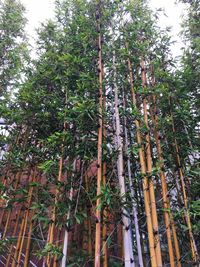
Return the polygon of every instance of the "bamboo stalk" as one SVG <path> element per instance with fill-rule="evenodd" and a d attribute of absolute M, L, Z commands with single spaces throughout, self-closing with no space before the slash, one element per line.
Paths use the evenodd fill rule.
<path fill-rule="evenodd" d="M 135 194 L 133 188 L 132 176 L 131 171 L 131 167 L 130 156 L 127 152 L 129 147 L 128 135 L 127 130 L 127 123 L 126 116 L 124 116 L 124 124 L 125 142 L 125 150 L 127 157 L 128 176 L 129 180 L 129 186 L 131 193 L 132 201 L 132 205 L 134 221 L 136 237 L 137 246 L 138 258 L 139 262 L 139 266 L 142 267 L 144 266 L 143 262 L 142 249 L 141 244 L 141 240 L 139 228 L 137 211 L 136 202 L 135 204 L 134 198 Z M 126 110 L 126 106 L 124 92 L 123 93 L 123 105 L 124 111 Z"/>
<path fill-rule="evenodd" d="M 25 214 L 25 218 L 24 227 L 21 238 L 21 241 L 18 254 L 17 265 L 16 267 L 19 267 L 20 266 L 20 262 L 22 253 L 23 245 L 25 237 L 26 230 L 28 222 L 30 211 L 30 207 L 32 199 L 33 192 L 33 188 L 32 186 L 29 190 L 28 197 L 28 206 Z M 36 175 L 36 171 L 34 169 L 33 174 L 33 179 L 31 176 L 30 181 L 35 182 Z M 29 240 L 28 241 L 29 243 Z"/>
<path fill-rule="evenodd" d="M 101 245 L 101 212 L 99 207 L 101 202 L 100 198 L 98 197 L 101 193 L 102 173 L 102 158 L 103 128 L 103 118 L 102 120 L 103 112 L 103 73 L 102 52 L 102 46 L 101 25 L 100 18 L 101 16 L 100 11 L 100 6 L 97 11 L 98 15 L 97 21 L 98 39 L 98 60 L 99 82 L 99 118 L 98 139 L 98 145 L 97 150 L 98 148 L 97 159 L 97 190 L 96 194 L 98 198 L 97 197 L 96 206 L 96 221 L 95 242 L 95 267 L 100 267 Z"/>
<path fill-rule="evenodd" d="M 173 239 L 174 241 L 175 253 L 177 261 L 177 266 L 180 267 L 182 266 L 181 261 L 181 257 L 180 253 L 179 244 L 177 236 L 176 229 L 173 217 L 171 213 L 170 214 L 170 219 L 172 230 Z"/>
<path fill-rule="evenodd" d="M 3 236 L 2 238 L 4 239 L 6 235 L 8 228 L 8 227 L 10 224 L 10 220 L 12 211 L 9 211 L 8 214 L 5 226 Z"/>
<path fill-rule="evenodd" d="M 26 214 L 23 225 L 23 229 L 22 231 L 20 243 L 18 251 L 18 254 L 17 257 L 18 255 L 16 267 L 19 267 L 20 265 L 20 263 L 22 252 L 24 240 L 27 226 L 29 213 L 27 211 Z"/>
<path fill-rule="evenodd" d="M 25 254 L 24 263 L 24 267 L 28 267 L 29 263 L 30 255 L 31 239 L 33 227 L 34 222 L 33 222 L 32 218 L 35 212 L 31 212 L 31 217 L 30 215 L 31 220 L 30 224 L 29 229 L 27 240 L 26 250 Z M 35 179 L 32 181 L 37 181 L 36 178 L 37 172 L 35 175 Z M 33 189 L 32 192 L 33 194 Z M 36 173 L 36 170 L 35 171 Z"/>
<path fill-rule="evenodd" d="M 169 256 L 170 262 L 170 266 L 175 266 L 175 262 L 174 258 L 173 247 L 171 236 L 170 221 L 170 217 L 169 213 L 170 213 L 169 209 L 170 209 L 169 201 L 167 197 L 168 190 L 167 187 L 165 173 L 161 170 L 164 168 L 164 164 L 161 164 L 160 169 L 161 167 L 160 174 L 159 172 L 160 176 L 162 190 L 162 194 L 164 211 L 164 218 L 166 231 L 168 246 Z M 156 128 L 157 126 L 155 120 L 152 118 L 153 121 L 155 126 L 154 131 L 155 141 L 156 141 L 158 160 L 163 163 L 163 159 L 161 155 L 161 147 Z"/>
<path fill-rule="evenodd" d="M 61 267 L 65 267 L 67 262 L 68 245 L 69 241 L 69 230 L 67 229 L 65 229 L 64 239 L 63 246 L 63 255 L 61 265 Z M 70 192 L 69 193 L 69 198 L 71 202 L 73 198 L 73 191 L 74 193 L 73 184 L 72 184 L 71 184 Z M 71 214 L 70 206 L 67 214 L 67 222 L 70 218 L 70 214 Z M 73 167 L 73 175 L 74 173 L 76 170 L 76 160 L 74 160 Z M 72 178 L 73 176 L 72 174 Z M 72 180 L 71 182 L 72 183 Z"/>
<path fill-rule="evenodd" d="M 92 234 L 91 219 L 90 217 L 91 209 L 90 207 L 88 211 L 87 209 L 87 222 L 88 238 L 88 253 L 91 258 L 92 256 Z M 88 177 L 86 173 L 85 178 L 86 191 L 88 194 L 89 190 L 89 186 Z"/>
<path fill-rule="evenodd" d="M 55 226 L 54 221 L 55 221 L 54 216 L 53 214 L 52 220 L 51 220 L 52 222 L 49 226 L 48 235 L 48 239 L 47 244 L 52 244 L 53 242 L 53 235 Z M 46 261 L 47 267 L 50 267 L 51 261 L 50 255 L 49 252 L 46 258 Z M 54 211 L 52 212 L 54 213 Z"/>
<path fill-rule="evenodd" d="M 53 243 L 54 235 L 56 215 L 56 208 L 55 206 L 53 217 L 53 224 L 51 226 L 50 235 L 49 244 L 52 244 Z M 62 177 L 63 160 L 64 148 L 63 144 L 62 146 L 62 154 L 59 164 L 59 168 L 58 181 L 61 181 Z M 54 256 L 53 261 L 53 267 L 57 267 L 57 256 Z M 56 188 L 55 204 L 56 204 L 58 199 L 57 200 L 57 196 L 58 192 Z M 48 255 L 48 259 L 50 263 L 50 258 Z M 64 127 L 65 129 L 65 126 Z"/>
<path fill-rule="evenodd" d="M 16 267 L 18 262 L 17 263 L 17 258 L 19 254 L 20 247 L 22 235 L 24 227 L 25 222 L 25 218 L 23 218 L 22 221 L 20 228 L 20 230 L 18 236 L 17 242 L 14 255 L 11 267 Z"/>
<path fill-rule="evenodd" d="M 157 130 L 158 126 L 158 120 L 156 102 L 156 98 L 154 94 L 153 97 L 154 113 L 151 108 L 150 110 L 151 116 L 152 122 L 153 120 L 154 127 L 153 131 L 157 149 L 157 154 L 159 162 L 161 162 L 160 171 L 160 177 L 162 189 L 162 194 L 164 211 L 164 215 L 165 225 L 167 237 L 168 247 L 170 262 L 170 266 L 175 266 L 173 247 L 171 235 L 171 228 L 174 241 L 175 252 L 177 261 L 177 267 L 181 267 L 181 261 L 180 252 L 178 240 L 174 223 L 173 216 L 170 210 L 170 202 L 168 196 L 167 197 L 168 192 L 168 188 L 165 173 L 163 170 L 164 168 L 164 161 L 162 149 L 160 140 L 159 138 L 160 134 Z M 153 73 L 153 67 L 151 67 L 152 77 L 152 86 L 155 86 L 155 77 Z"/>
<path fill-rule="evenodd" d="M 158 265 L 157 264 L 156 255 L 154 247 L 154 237 L 152 221 L 151 216 L 151 212 L 149 200 L 149 190 L 148 179 L 146 175 L 146 165 L 144 155 L 144 148 L 142 144 L 141 136 L 140 131 L 140 125 L 138 120 L 137 119 L 135 120 L 137 141 L 139 148 L 139 156 L 141 168 L 141 173 L 143 178 L 142 181 L 143 190 L 144 198 L 145 210 L 147 225 L 149 244 L 151 263 L 152 267 L 157 267 Z M 128 61 L 129 76 L 131 89 L 132 101 L 136 108 L 137 107 L 137 103 L 134 88 L 134 82 L 130 58 L 128 57 L 127 61 Z M 128 45 L 126 44 L 127 49 L 128 49 Z"/>
<path fill-rule="evenodd" d="M 12 267 L 13 267 L 17 266 L 14 264 L 17 263 L 17 257 L 19 248 L 20 250 L 21 235 L 23 231 L 24 223 L 24 219 L 23 217 L 22 223 L 20 229 L 20 235 L 18 236 L 16 248 L 13 259 L 12 263 Z M 20 138 L 20 134 L 22 139 L 23 137 L 22 151 L 23 151 L 27 143 L 28 139 L 28 126 L 26 126 L 24 130 L 24 133 L 20 133 L 17 136 L 16 142 L 18 145 Z M 22 172 L 23 171 L 18 172 L 17 174 L 15 186 L 14 188 L 17 189 L 18 184 L 19 184 Z M 8 216 L 7 223 L 9 226 L 9 220 L 11 216 Z M 4 230 L 6 236 L 7 226 Z M 12 249 L 14 246 L 11 247 L 11 251 L 12 253 Z M 9 264 L 9 261 L 7 261 L 6 264 Z M 30 177 L 28 173 L 29 179 L 30 179 L 31 175 Z M 12 212 L 10 211 L 9 211 L 10 213 Z M 10 256 L 9 259 L 10 261 Z M 24 134 L 24 137 L 23 135 Z"/>
<path fill-rule="evenodd" d="M 102 237 L 103 242 L 102 243 L 103 261 L 103 267 L 108 267 L 108 256 L 107 239 L 107 227 L 106 223 L 108 216 L 108 211 L 106 206 L 105 209 L 103 211 L 103 220 L 102 235 L 103 239 Z M 106 187 L 106 179 L 107 165 L 105 161 L 103 163 L 103 179 L 102 177 L 103 186 Z M 106 138 L 107 134 L 104 120 L 103 123 L 103 140 L 106 144 Z M 104 113 L 106 110 L 106 95 L 104 95 L 103 100 L 103 105 Z M 104 70 L 105 69 L 102 69 L 102 73 Z M 104 76 L 104 72 L 102 75 Z"/>
<path fill-rule="evenodd" d="M 156 202 L 154 190 L 154 184 L 151 178 L 150 177 L 149 182 L 150 201 L 152 216 L 152 220 L 154 233 L 155 245 L 155 250 L 157 262 L 158 267 L 162 267 L 162 257 L 161 252 L 160 241 L 158 223 L 157 215 Z M 143 98 L 143 103 L 144 121 L 146 126 L 148 130 L 145 137 L 146 141 L 146 147 L 145 147 L 147 162 L 147 174 L 151 177 L 152 171 L 152 164 L 151 149 L 151 145 L 150 138 L 148 121 L 147 106 L 147 101 L 145 95 Z M 142 58 L 141 63 L 142 84 L 142 85 L 145 90 L 147 82 L 146 80 L 146 76 L 144 58 L 143 60 Z"/>
<path fill-rule="evenodd" d="M 115 60 L 115 53 L 113 57 L 114 83 L 115 105 L 115 117 L 116 123 L 115 121 L 116 129 L 116 140 L 118 153 L 117 166 L 118 172 L 118 176 L 120 188 L 120 194 L 122 198 L 124 197 L 126 193 L 125 184 L 124 172 L 123 151 L 123 145 L 121 137 L 121 129 L 119 111 L 118 105 L 119 105 L 118 95 L 117 78 Z M 130 226 L 130 221 L 128 217 L 127 211 L 123 208 L 122 209 L 123 233 L 124 258 L 125 265 L 126 267 L 131 266 L 135 266 L 134 262 L 133 251 L 132 242 L 132 238 Z"/>
<path fill-rule="evenodd" d="M 107 209 L 106 207 L 103 211 L 103 224 L 102 235 L 103 239 L 102 237 L 103 242 L 102 243 L 103 259 L 103 267 L 108 267 L 108 257 L 107 240 L 107 228 L 106 221 L 107 223 L 108 213 Z M 105 188 L 106 184 L 106 162 L 104 162 L 103 165 L 103 185 Z M 104 136 L 105 138 L 105 133 Z"/>
<path fill-rule="evenodd" d="M 51 223 L 49 227 L 48 234 L 48 244 L 53 244 L 54 236 L 55 225 L 56 215 L 56 206 L 58 199 L 58 191 L 56 187 L 55 200 L 55 205 L 52 212 Z M 63 145 L 62 147 L 62 154 L 59 161 L 59 168 L 58 177 L 58 181 L 61 181 L 62 176 L 63 162 Z M 51 263 L 51 258 L 49 252 L 46 258 L 46 263 L 48 267 L 50 267 Z"/>
<path fill-rule="evenodd" d="M 61 266 L 64 267 L 66 266 L 67 256 L 68 247 L 69 237 L 69 231 L 67 230 L 65 230 L 64 241 L 63 252 L 63 256 Z M 73 187 L 71 187 L 70 192 L 70 200 L 72 200 L 73 194 Z M 67 214 L 67 220 L 69 220 L 70 216 L 70 209 Z"/>
<path fill-rule="evenodd" d="M 31 219 L 31 221 L 28 234 L 27 241 L 25 256 L 24 263 L 24 267 L 28 267 L 29 263 L 30 254 L 31 238 L 33 226 L 33 222 Z"/>
<path fill-rule="evenodd" d="M 22 236 L 24 229 L 25 222 L 26 218 L 26 212 L 24 216 L 25 217 L 23 217 L 20 229 L 19 235 L 18 237 L 15 251 L 14 256 L 12 263 L 12 267 L 16 267 L 18 263 L 18 256 L 20 256 L 19 252 L 21 247 Z M 16 182 L 15 188 L 17 188 L 18 183 L 19 185 L 21 175 L 21 171 L 19 174 L 19 176 Z M 29 181 L 32 177 L 31 176 L 31 171 L 30 169 Z"/>
<path fill-rule="evenodd" d="M 17 212 L 17 219 L 14 227 L 13 234 L 11 235 L 15 236 L 16 235 L 18 226 L 21 213 L 21 207 Z M 10 262 L 10 257 L 11 259 L 12 252 L 14 245 L 12 244 L 9 250 L 7 260 L 6 258 L 6 263 L 5 267 L 8 267 Z"/>

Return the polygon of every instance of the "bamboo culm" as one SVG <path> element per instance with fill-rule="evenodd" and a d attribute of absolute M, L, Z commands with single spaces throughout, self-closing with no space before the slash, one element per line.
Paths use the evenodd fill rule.
<path fill-rule="evenodd" d="M 115 109 L 116 131 L 116 141 L 118 153 L 117 166 L 118 172 L 118 176 L 120 188 L 120 194 L 123 199 L 126 193 L 125 184 L 124 170 L 123 155 L 123 145 L 121 135 L 122 134 L 120 120 L 118 105 L 119 105 L 118 95 L 117 78 L 115 62 L 115 54 L 113 57 L 114 84 L 115 98 Z M 134 267 L 135 265 L 133 256 L 132 237 L 130 225 L 130 219 L 127 217 L 130 217 L 126 210 L 124 209 L 122 210 L 123 216 L 122 214 L 123 228 L 123 236 L 124 256 L 125 266 L 128 267 Z"/>

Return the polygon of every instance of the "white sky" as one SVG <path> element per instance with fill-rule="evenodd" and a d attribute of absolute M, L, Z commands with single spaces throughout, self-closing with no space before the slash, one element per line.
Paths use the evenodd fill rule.
<path fill-rule="evenodd" d="M 159 26 L 162 28 L 168 26 L 172 27 L 171 32 L 171 36 L 173 41 L 177 42 L 171 47 L 172 53 L 174 57 L 179 56 L 180 56 L 182 52 L 181 49 L 182 45 L 183 47 L 183 43 L 179 35 L 181 30 L 182 17 L 185 13 L 186 4 L 180 4 L 182 3 L 175 4 L 175 0 L 150 0 L 151 5 L 152 9 L 164 8 L 166 16 L 164 15 L 161 16 L 159 22 Z"/>
<path fill-rule="evenodd" d="M 150 0 L 150 4 L 153 9 L 164 8 L 167 16 L 161 16 L 159 23 L 161 27 L 172 26 L 172 39 L 177 41 L 177 43 L 171 47 L 172 51 L 174 57 L 180 55 L 181 51 L 180 49 L 182 45 L 180 37 L 178 36 L 181 29 L 180 25 L 181 21 L 181 15 L 183 14 L 184 6 L 183 4 L 176 5 L 174 0 Z M 33 40 L 36 36 L 34 29 L 39 27 L 40 23 L 46 20 L 46 19 L 53 18 L 54 14 L 54 0 L 21 0 L 25 7 L 26 7 L 27 11 L 26 15 L 28 19 L 28 24 L 26 29 L 28 33 L 31 38 L 31 44 L 35 44 Z"/>

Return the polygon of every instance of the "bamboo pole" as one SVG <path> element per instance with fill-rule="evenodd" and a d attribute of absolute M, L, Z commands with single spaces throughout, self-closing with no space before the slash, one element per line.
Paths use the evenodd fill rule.
<path fill-rule="evenodd" d="M 115 222 L 115 228 L 117 229 L 116 238 L 116 255 L 115 255 L 123 261 L 124 257 L 124 252 L 123 235 L 123 222 L 121 221 L 118 223 Z M 116 133 L 116 120 L 114 115 L 112 118 L 113 132 Z M 118 149 L 117 140 L 116 134 L 115 133 L 113 139 L 114 143 L 114 147 L 116 148 L 116 150 Z M 112 108 L 115 109 L 115 102 Z"/>
<path fill-rule="evenodd" d="M 136 200 L 137 198 L 138 211 L 141 215 L 140 222 L 141 220 L 141 225 L 147 224 L 146 223 L 146 219 L 143 215 L 144 209 L 145 209 L 143 200 L 142 199 L 142 184 L 140 180 L 138 180 L 136 185 L 139 187 L 137 187 L 137 191 Z M 146 264 L 147 259 L 145 255 L 145 244 L 147 249 L 148 249 L 148 232 L 146 231 L 141 231 L 142 235 L 141 236 L 141 245 L 142 251 L 143 263 L 144 267 L 147 267 L 147 262 Z M 145 243 L 146 241 L 147 245 Z M 138 199 L 139 197 L 139 201 Z"/>
<path fill-rule="evenodd" d="M 47 243 L 51 245 L 52 243 L 53 245 L 54 233 L 55 228 L 56 212 L 56 206 L 58 199 L 58 191 L 56 187 L 55 198 L 55 205 L 52 212 L 51 223 L 49 227 L 48 234 L 48 241 Z M 58 177 L 58 181 L 61 181 L 62 176 L 63 162 L 63 145 L 62 147 L 62 154 L 59 161 L 59 168 Z M 51 258 L 49 252 L 46 258 L 46 261 L 47 267 L 50 267 L 51 263 Z"/>
<path fill-rule="evenodd" d="M 17 259 L 17 258 L 19 254 L 20 246 L 22 238 L 22 235 L 24 227 L 26 212 L 24 216 L 25 217 L 23 217 L 20 229 L 20 231 L 17 241 L 17 243 L 13 259 L 12 263 L 12 267 L 16 267 L 18 262 Z M 19 172 L 19 174 L 16 180 L 15 189 L 17 189 L 17 187 L 20 182 L 20 180 L 22 172 Z M 31 177 L 31 171 L 30 169 L 30 174 L 28 176 L 30 181 Z"/>
<path fill-rule="evenodd" d="M 127 151 L 128 151 L 129 145 L 127 129 L 127 123 L 126 116 L 124 116 L 124 124 L 125 142 L 125 150 L 127 157 L 128 176 L 129 180 L 129 186 L 131 194 L 132 200 L 132 205 L 134 221 L 136 238 L 137 245 L 137 249 L 138 255 L 139 266 L 142 267 L 144 266 L 143 261 L 142 250 L 141 243 L 140 230 L 139 232 L 138 216 L 137 207 L 135 202 L 134 200 L 135 194 L 133 188 L 132 176 L 131 171 L 131 167 L 130 156 Z M 126 109 L 125 96 L 123 91 L 123 105 L 124 113 Z"/>
<path fill-rule="evenodd" d="M 61 265 L 61 267 L 65 267 L 67 263 L 68 244 L 69 242 L 69 230 L 67 229 L 65 229 L 64 239 L 63 246 L 63 255 Z M 74 193 L 73 185 L 73 181 L 71 181 L 71 186 L 69 194 L 69 198 L 71 202 L 73 198 L 73 191 Z M 76 170 L 76 161 L 77 163 L 76 158 L 73 163 L 73 173 L 72 177 L 74 177 L 74 174 Z M 67 222 L 70 218 L 71 210 L 70 206 L 69 209 L 67 213 Z"/>
<path fill-rule="evenodd" d="M 175 266 L 175 261 L 174 259 L 173 246 L 171 237 L 170 216 L 169 212 L 170 213 L 169 209 L 170 209 L 169 201 L 167 196 L 168 192 L 165 174 L 162 170 L 163 168 L 164 170 L 164 165 L 165 164 L 161 163 L 159 174 L 160 176 L 162 191 L 163 204 L 164 212 L 164 217 L 166 232 L 168 245 L 168 249 L 170 262 L 170 266 Z M 156 129 L 157 125 L 155 120 L 152 116 L 152 120 L 153 122 L 155 127 L 154 130 L 154 134 L 157 150 L 158 161 L 163 162 L 163 158 L 161 153 L 161 147 L 159 139 L 157 130 Z M 180 258 L 176 259 L 179 261 Z"/>
<path fill-rule="evenodd" d="M 19 144 L 20 139 L 20 135 L 23 140 L 22 147 L 22 151 L 23 151 L 27 143 L 28 137 L 28 127 L 27 125 L 24 129 L 24 133 L 20 133 L 17 136 L 16 143 Z M 18 254 L 17 254 L 20 247 L 21 238 L 21 234 L 18 238 L 17 243 L 16 249 L 14 255 L 13 262 L 12 260 L 12 265 L 13 267 L 16 261 L 17 264 L 17 258 L 16 258 Z M 12 211 L 9 211 L 8 214 L 6 223 L 6 227 L 4 229 L 4 239 L 6 235 L 6 234 L 9 224 L 10 219 L 12 214 Z M 21 170 L 17 173 L 16 178 L 16 182 L 14 186 L 15 191 L 16 190 L 18 185 L 19 185 L 21 176 L 22 175 L 22 171 Z M 20 228 L 20 233 L 22 233 L 24 224 L 24 218 L 23 218 L 21 227 Z M 15 181 L 15 177 L 14 175 L 13 184 Z M 29 180 L 31 176 L 28 174 Z M 12 253 L 12 248 L 15 246 L 12 246 L 11 251 Z M 10 256 L 9 259 L 10 261 Z M 24 137 L 23 135 L 24 134 Z M 9 265 L 9 262 L 8 263 Z"/>
<path fill-rule="evenodd" d="M 91 219 L 90 217 L 91 209 L 89 205 L 89 210 L 87 210 L 87 222 L 88 238 L 88 253 L 91 258 L 92 256 L 92 234 Z M 88 177 L 86 173 L 85 178 L 86 191 L 88 194 L 89 190 L 89 186 Z"/>
<path fill-rule="evenodd" d="M 168 189 L 166 177 L 164 170 L 164 161 L 160 138 L 159 139 L 160 134 L 157 129 L 158 129 L 158 120 L 156 102 L 156 98 L 154 94 L 152 98 L 153 103 L 153 107 L 154 111 L 150 108 L 151 117 L 154 127 L 153 131 L 157 149 L 157 154 L 159 162 L 161 162 L 160 170 L 159 175 L 160 173 L 160 177 L 162 189 L 162 193 L 164 212 L 164 216 L 166 232 L 168 245 L 169 256 L 170 262 L 170 266 L 175 266 L 173 247 L 171 235 L 171 228 L 174 241 L 175 252 L 176 256 L 177 264 L 176 266 L 181 267 L 181 263 L 180 261 L 181 259 L 179 245 L 175 226 L 172 213 L 171 214 L 170 207 L 170 202 L 168 196 Z M 156 83 L 155 78 L 153 71 L 153 67 L 151 65 L 152 79 L 152 86 L 154 87 Z"/>
<path fill-rule="evenodd" d="M 102 240 L 104 241 L 102 242 L 102 252 L 103 252 L 103 267 L 108 267 L 108 249 L 107 249 L 107 225 L 106 226 L 107 218 L 108 218 L 108 211 L 107 211 L 107 207 L 103 210 L 103 229 L 102 229 Z M 106 187 L 106 162 L 103 163 L 103 186 Z M 104 133 L 105 133 L 105 130 L 104 130 Z M 104 134 L 104 137 L 105 137 L 105 134 Z M 105 129 L 105 127 L 104 128 Z"/>
<path fill-rule="evenodd" d="M 25 213 L 25 216 L 23 229 L 20 243 L 19 248 L 18 254 L 17 263 L 16 267 L 19 267 L 20 266 L 20 262 L 22 253 L 23 245 L 25 237 L 26 231 L 27 226 L 30 212 L 30 207 L 32 199 L 33 192 L 33 188 L 32 186 L 29 190 L 28 197 L 28 202 L 27 209 Z M 33 179 L 31 175 L 31 177 L 29 182 L 35 182 L 36 176 L 36 170 L 34 170 L 33 173 Z"/>
<path fill-rule="evenodd" d="M 28 267 L 29 263 L 30 254 L 31 238 L 33 227 L 33 222 L 32 219 L 29 227 L 29 231 L 28 233 L 27 242 L 25 256 L 24 263 L 24 267 Z"/>
<path fill-rule="evenodd" d="M 11 267 L 16 267 L 18 262 L 17 263 L 17 258 L 19 254 L 19 252 L 21 241 L 23 231 L 25 222 L 25 218 L 23 218 L 21 223 L 20 230 L 18 236 L 17 242 L 14 255 Z"/>
<path fill-rule="evenodd" d="M 8 214 L 5 226 L 3 236 L 2 238 L 5 239 L 8 228 L 8 227 L 10 224 L 10 220 L 12 212 L 13 211 L 9 211 Z"/>
<path fill-rule="evenodd" d="M 100 267 L 101 245 L 101 212 L 99 207 L 101 202 L 100 198 L 98 197 L 101 193 L 102 173 L 102 158 L 103 128 L 103 118 L 102 120 L 103 114 L 103 73 L 102 52 L 102 43 L 101 26 L 101 22 L 100 20 L 101 16 L 100 5 L 97 11 L 97 20 L 98 42 L 98 60 L 99 82 L 99 121 L 98 136 L 98 140 L 97 167 L 97 190 L 96 194 L 98 198 L 97 197 L 96 206 L 96 221 L 95 242 L 95 262 L 94 266 L 96 267 Z"/>
<path fill-rule="evenodd" d="M 29 265 L 30 255 L 31 239 L 33 228 L 34 223 L 32 219 L 32 216 L 33 218 L 35 212 L 33 212 L 35 211 L 31 212 L 30 220 L 31 220 L 29 228 L 28 236 L 27 237 L 27 241 L 25 254 L 24 263 L 24 267 L 28 267 Z M 32 181 L 36 180 L 34 181 L 37 181 L 36 176 L 37 176 L 37 172 L 35 177 L 36 178 Z M 36 170 L 35 171 L 36 173 Z M 33 191 L 32 192 L 33 194 Z"/>
<path fill-rule="evenodd" d="M 155 249 L 153 228 L 151 216 L 151 212 L 149 200 L 149 190 L 148 179 L 146 175 L 146 165 L 144 155 L 144 148 L 142 144 L 141 136 L 140 131 L 140 126 L 139 121 L 135 118 L 136 132 L 137 141 L 139 148 L 139 156 L 141 168 L 141 173 L 143 178 L 142 181 L 143 190 L 144 198 L 145 210 L 147 225 L 148 234 L 151 263 L 152 267 L 158 267 L 157 263 Z M 128 64 L 129 76 L 131 89 L 132 101 L 135 107 L 137 107 L 136 97 L 134 87 L 134 82 L 130 58 L 129 56 L 127 60 Z M 128 46 L 126 43 L 126 47 L 128 50 Z"/>
<path fill-rule="evenodd" d="M 69 230 L 67 229 L 66 228 L 64 236 L 63 249 L 63 255 L 62 260 L 61 267 L 65 267 L 66 266 L 67 258 L 68 247 L 69 239 Z M 70 195 L 69 197 L 71 201 L 73 197 L 73 187 L 71 187 L 70 191 Z M 70 216 L 70 209 L 67 214 L 67 220 L 69 220 Z"/>
<path fill-rule="evenodd" d="M 122 134 L 120 122 L 119 110 L 118 105 L 119 105 L 118 94 L 117 78 L 115 60 L 115 53 L 113 57 L 114 83 L 115 105 L 115 111 L 116 139 L 118 154 L 117 166 L 118 172 L 118 176 L 120 188 L 120 194 L 122 198 L 124 197 L 126 193 L 125 184 L 124 172 L 123 151 L 123 145 L 121 135 Z M 123 233 L 123 237 L 124 257 L 125 267 L 133 267 L 135 266 L 133 254 L 132 239 L 132 237 L 130 225 L 130 220 L 128 217 L 127 211 L 123 208 L 122 209 Z"/>
<path fill-rule="evenodd" d="M 21 213 L 21 207 L 17 212 L 17 218 L 14 228 L 12 236 L 15 236 L 17 232 L 18 224 L 19 226 L 19 221 Z M 9 250 L 7 260 L 6 258 L 6 263 L 5 267 L 8 267 L 10 262 L 11 257 L 13 248 L 14 246 L 12 243 L 11 246 Z"/>
<path fill-rule="evenodd" d="M 20 262 L 22 253 L 23 245 L 26 231 L 28 220 L 29 213 L 27 212 L 26 211 L 26 216 L 25 216 L 23 228 L 22 232 L 21 241 L 19 247 L 18 253 L 17 257 L 18 255 L 16 267 L 19 267 Z"/>
<path fill-rule="evenodd" d="M 146 153 L 147 163 L 147 175 L 150 176 L 149 181 L 150 204 L 151 206 L 152 220 L 154 233 L 155 245 L 155 250 L 158 267 L 162 267 L 162 259 L 160 241 L 158 223 L 157 215 L 156 202 L 154 190 L 154 184 L 151 177 L 152 171 L 152 162 L 151 149 L 151 145 L 150 138 L 148 121 L 147 106 L 147 101 L 145 96 L 143 96 L 143 104 L 144 120 L 146 127 L 148 130 L 145 137 L 146 141 L 145 149 Z M 142 84 L 144 91 L 147 85 L 145 67 L 144 59 L 142 59 L 141 62 L 141 66 Z"/>
<path fill-rule="evenodd" d="M 108 211 L 106 206 L 105 209 L 103 211 L 103 219 L 102 236 L 102 243 L 103 261 L 103 267 L 108 267 L 108 256 L 107 239 L 107 227 L 106 223 L 108 218 Z M 103 174 L 102 180 L 103 186 L 106 187 L 106 179 L 107 165 L 105 160 L 103 163 Z M 106 143 L 106 139 L 107 133 L 105 123 L 103 120 L 103 142 Z M 103 99 L 103 110 L 105 113 L 106 109 L 106 94 L 104 94 Z M 102 72 L 104 72 L 104 68 L 102 68 Z M 102 73 L 102 74 L 104 78 L 104 73 Z"/>
<path fill-rule="evenodd" d="M 53 225 L 51 225 L 50 236 L 51 238 L 49 244 L 52 244 L 53 243 L 53 239 L 55 239 L 54 236 L 55 225 L 56 215 L 56 207 L 55 207 L 53 215 L 54 216 L 53 219 Z M 63 159 L 64 153 L 64 145 L 62 145 L 62 155 L 60 159 L 59 165 L 59 169 L 58 180 L 60 182 L 62 178 Z M 57 256 L 54 256 L 53 263 L 53 267 L 57 267 Z M 58 192 L 56 188 L 55 204 L 57 203 L 58 199 Z M 66 125 L 64 122 L 64 130 L 65 132 L 65 127 Z M 50 263 L 50 258 L 48 255 L 49 258 L 48 259 Z M 63 141 L 64 143 L 64 140 Z"/>

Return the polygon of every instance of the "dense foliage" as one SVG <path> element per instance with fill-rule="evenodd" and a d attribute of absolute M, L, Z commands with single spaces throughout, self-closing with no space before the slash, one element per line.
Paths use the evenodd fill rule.
<path fill-rule="evenodd" d="M 176 69 L 170 53 L 170 33 L 168 29 L 164 31 L 157 26 L 158 14 L 154 14 L 148 5 L 148 1 L 138 0 L 115 1 L 107 0 L 55 0 L 55 19 L 47 21 L 38 29 L 37 50 L 37 59 L 30 60 L 24 33 L 25 20 L 24 15 L 24 8 L 18 0 L 0 0 L 0 98 L 0 117 L 4 119 L 6 133 L 2 130 L 0 142 L 2 149 L 0 164 L 1 170 L 0 229 L 1 233 L 0 248 L 4 257 L 0 256 L 3 266 L 94 266 L 156 266 L 198 266 L 200 205 L 199 162 L 198 142 L 199 138 L 199 52 L 200 47 L 199 34 L 200 30 L 198 1 L 187 1 L 188 15 L 185 19 L 183 35 L 186 41 L 186 46 L 181 60 L 180 69 Z"/>

